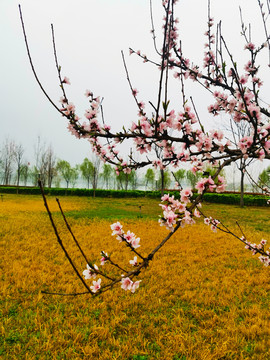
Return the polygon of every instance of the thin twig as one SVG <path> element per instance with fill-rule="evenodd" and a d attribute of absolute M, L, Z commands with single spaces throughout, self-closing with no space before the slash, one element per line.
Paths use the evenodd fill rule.
<path fill-rule="evenodd" d="M 19 9 L 21 22 L 24 38 L 27 51 L 27 53 L 32 71 L 37 82 L 40 88 L 48 100 L 61 115 L 65 115 L 63 113 L 52 100 L 48 94 L 45 90 L 40 81 L 35 70 L 31 56 L 25 29 L 22 12 L 21 7 L 19 4 Z"/>
<path fill-rule="evenodd" d="M 66 296 L 77 296 L 82 295 L 89 294 L 88 290 L 87 292 L 75 293 L 59 293 L 44 291 L 42 289 L 41 293 L 49 295 L 53 295 Z M 93 293 L 92 295 L 94 296 L 95 294 Z"/>
<path fill-rule="evenodd" d="M 68 104 L 68 101 L 63 84 L 62 78 L 61 75 L 61 67 L 59 65 L 57 55 L 56 49 L 55 38 L 53 24 L 51 24 L 52 39 L 53 45 L 54 54 L 55 62 L 57 70 L 58 76 L 60 82 L 60 86 L 62 90 L 64 99 Z"/>
<path fill-rule="evenodd" d="M 242 229 L 239 223 L 237 222 L 239 221 L 236 221 L 236 225 L 237 225 L 242 234 L 245 239 L 247 238 Z"/>
<path fill-rule="evenodd" d="M 157 48 L 156 39 L 155 29 L 153 17 L 153 11 L 152 0 L 150 0 L 150 15 L 152 28 L 151 33 L 152 31 L 153 37 L 154 47 L 158 55 L 161 56 L 161 55 Z"/>
<path fill-rule="evenodd" d="M 67 228 L 71 235 L 75 243 L 79 249 L 87 264 L 89 264 L 89 262 L 85 254 L 76 238 L 70 226 L 62 209 L 62 207 L 58 198 L 56 198 L 56 201 L 57 203 L 63 218 Z"/>
<path fill-rule="evenodd" d="M 200 120 L 198 113 L 196 109 L 195 104 L 193 100 L 192 96 L 190 96 L 190 99 L 193 106 L 194 112 L 195 110 L 196 117 L 200 125 L 202 131 L 204 134 L 204 128 Z"/>
<path fill-rule="evenodd" d="M 58 232 L 57 228 L 55 224 L 50 210 L 46 199 L 42 184 L 40 180 L 38 180 L 38 182 L 41 192 L 44 202 L 45 207 L 47 211 L 51 224 L 53 228 L 58 242 L 65 254 L 68 260 L 71 265 L 77 276 L 83 284 L 90 294 L 94 294 L 93 293 L 84 280 L 80 274 L 65 248 Z"/>
<path fill-rule="evenodd" d="M 113 262 L 110 258 L 106 259 L 110 262 L 109 263 L 120 270 L 126 272 L 124 273 L 128 273 L 128 271 L 124 269 L 117 264 Z"/>
<path fill-rule="evenodd" d="M 126 74 L 127 80 L 133 96 L 138 107 L 140 112 L 142 111 L 142 109 L 139 102 L 138 101 L 136 95 L 134 94 L 134 90 L 132 85 L 131 82 L 129 75 L 128 70 L 125 59 L 124 53 L 125 52 L 121 51 L 122 58 L 124 66 L 124 67 Z"/>
<path fill-rule="evenodd" d="M 159 133 L 158 132 L 158 121 L 159 113 L 161 102 L 162 91 L 163 77 L 165 69 L 164 65 L 167 58 L 167 63 L 169 57 L 167 53 L 167 40 L 168 30 L 169 14 L 169 10 L 171 5 L 171 1 L 169 0 L 168 3 L 166 11 L 166 17 L 164 29 L 164 37 L 162 49 L 162 59 L 161 64 L 159 84 L 158 95 L 157 105 L 156 107 L 157 109 L 155 121 L 155 134 Z"/>

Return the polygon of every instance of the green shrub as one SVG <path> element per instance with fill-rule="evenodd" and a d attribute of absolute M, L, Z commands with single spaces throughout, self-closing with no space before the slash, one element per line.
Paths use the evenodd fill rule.
<path fill-rule="evenodd" d="M 150 197 L 160 199 L 161 195 L 161 191 L 126 190 L 115 190 L 95 189 L 95 193 L 93 189 L 85 189 L 75 188 L 71 189 L 57 188 L 44 188 L 45 195 L 56 196 L 83 196 L 94 197 L 94 192 L 96 197 L 128 198 Z M 240 193 L 206 193 L 203 199 L 205 202 L 235 205 L 240 205 Z M 41 192 L 39 187 L 19 187 L 18 190 L 16 186 L 0 186 L 0 194 L 8 193 L 13 194 L 17 193 L 21 194 L 40 195 Z M 244 194 L 244 206 L 266 206 L 267 204 L 268 197 L 261 195 Z M 175 191 L 165 191 L 165 194 L 168 193 L 176 198 L 179 198 L 179 191 L 173 190 Z M 198 195 L 194 192 L 193 199 Z"/>

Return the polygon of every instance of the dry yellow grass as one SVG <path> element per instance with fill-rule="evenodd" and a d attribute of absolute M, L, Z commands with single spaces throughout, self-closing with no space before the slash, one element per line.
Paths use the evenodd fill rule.
<path fill-rule="evenodd" d="M 220 233 L 213 234 L 208 228 L 200 224 L 180 230 L 156 256 L 150 267 L 140 275 L 141 285 L 135 294 L 123 291 L 118 284 L 114 290 L 95 298 L 90 296 L 72 297 L 61 297 L 40 294 L 42 290 L 69 292 L 84 290 L 61 251 L 56 241 L 41 199 L 37 197 L 7 195 L 0 204 L 1 276 L 1 330 L 0 353 L 4 359 L 124 359 L 143 360 L 156 359 L 193 360 L 249 359 L 270 360 L 270 345 L 269 308 L 270 296 L 269 269 L 265 267 L 247 251 L 243 251 L 243 245 L 235 240 Z M 91 259 L 98 263 L 100 250 L 112 252 L 115 261 L 120 254 L 124 263 L 134 257 L 111 236 L 110 221 L 80 219 L 71 219 L 72 228 Z M 126 230 L 130 229 L 141 238 L 141 251 L 145 254 L 157 244 L 162 235 L 167 233 L 155 220 L 131 219 L 122 222 Z M 56 216 L 64 240 L 81 270 L 85 269 L 85 263 L 71 241 L 60 217 Z M 81 210 L 90 205 L 89 200 L 78 198 L 66 198 L 61 200 L 65 210 Z M 57 210 L 54 200 L 50 200 L 53 212 Z"/>

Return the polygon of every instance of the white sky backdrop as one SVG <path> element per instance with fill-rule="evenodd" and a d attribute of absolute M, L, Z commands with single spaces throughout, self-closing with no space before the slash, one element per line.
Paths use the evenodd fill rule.
<path fill-rule="evenodd" d="M 149 0 L 20 0 L 33 61 L 40 79 L 50 96 L 57 104 L 61 95 L 53 56 L 50 25 L 54 23 L 59 62 L 62 67 L 62 74 L 70 78 L 71 86 L 66 86 L 69 100 L 75 103 L 78 114 L 82 117 L 88 105 L 84 93 L 87 88 L 104 98 L 105 122 L 119 128 L 128 126 L 137 116 L 137 109 L 129 90 L 121 58 L 121 50 L 124 50 L 133 86 L 139 90 L 139 100 L 155 102 L 157 87 L 158 71 L 149 64 L 144 64 L 134 55 L 129 57 L 128 48 L 139 49 L 150 57 L 156 58 L 150 33 L 151 27 L 149 8 Z M 6 138 L 14 139 L 16 143 L 21 143 L 26 148 L 26 158 L 32 162 L 36 140 L 40 136 L 42 141 L 52 145 L 57 157 L 70 161 L 72 165 L 82 162 L 83 158 L 92 154 L 87 140 L 76 140 L 66 129 L 66 120 L 57 113 L 41 92 L 30 69 L 22 33 L 17 0 L 0 0 L 0 42 L 1 46 L 0 67 L 0 97 L 1 101 L 0 134 L 0 145 Z M 241 63 L 243 56 L 244 39 L 240 35 L 240 27 L 239 4 L 242 8 L 245 23 L 252 23 L 252 32 L 259 45 L 263 41 L 261 20 L 256 0 L 212 0 L 212 14 L 216 22 L 221 19 L 223 23 L 223 34 L 237 61 Z M 203 56 L 205 38 L 203 34 L 207 28 L 207 0 L 179 0 L 176 13 L 180 20 L 179 28 L 183 43 L 185 56 L 201 64 Z M 192 95 L 202 120 L 206 117 L 210 119 L 205 109 L 209 104 L 209 97 L 203 90 L 194 90 L 191 83 L 186 89 L 188 95 Z M 154 18 L 159 45 L 162 39 L 161 28 L 163 14 L 160 0 L 153 0 Z M 173 85 L 171 95 L 173 104 L 177 104 L 177 98 L 181 98 L 180 87 Z M 270 91 L 268 83 L 265 93 Z M 180 104 L 177 110 L 181 110 Z"/>

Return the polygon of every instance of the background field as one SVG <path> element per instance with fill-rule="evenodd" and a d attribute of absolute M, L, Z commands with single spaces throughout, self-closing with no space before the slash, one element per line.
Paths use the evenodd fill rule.
<path fill-rule="evenodd" d="M 269 269 L 260 264 L 238 241 L 221 233 L 212 233 L 209 228 L 199 222 L 197 225 L 180 230 L 158 254 L 149 268 L 140 275 L 141 286 L 135 294 L 127 293 L 118 287 L 96 298 L 88 296 L 74 297 L 53 296 L 40 294 L 42 289 L 60 292 L 70 292 L 83 290 L 57 243 L 44 208 L 42 200 L 39 196 L 15 195 L 5 194 L 0 202 L 1 280 L 0 318 L 1 324 L 0 355 L 5 359 L 128 359 L 136 360 L 163 359 L 201 360 L 242 359 L 270 359 L 269 305 L 270 301 Z M 90 258 L 99 263 L 100 251 L 104 250 L 113 254 L 113 258 L 126 264 L 132 257 L 111 235 L 110 223 L 120 218 L 126 230 L 134 231 L 141 239 L 141 250 L 144 255 L 157 244 L 161 237 L 167 233 L 166 229 L 158 227 L 157 217 L 160 212 L 159 201 L 152 199 L 113 199 L 65 197 L 59 198 L 74 231 Z M 205 211 L 233 227 L 238 219 L 251 241 L 258 241 L 262 238 L 268 238 L 270 227 L 268 208 L 240 208 L 236 206 L 205 204 Z M 86 264 L 73 245 L 60 216 L 55 200 L 51 197 L 49 202 L 65 242 L 72 253 L 78 267 L 83 270 Z"/>

